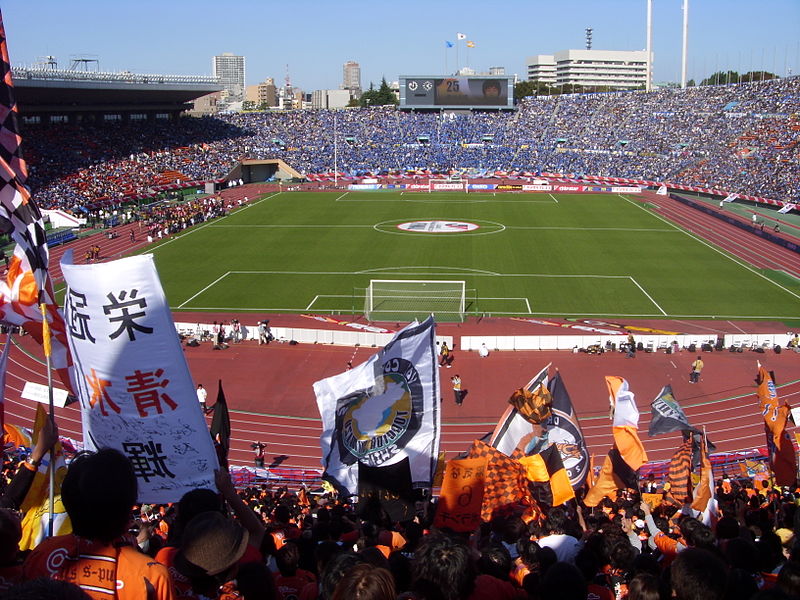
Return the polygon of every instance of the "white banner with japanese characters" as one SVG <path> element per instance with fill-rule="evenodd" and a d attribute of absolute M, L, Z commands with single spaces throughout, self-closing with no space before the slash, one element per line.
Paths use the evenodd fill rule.
<path fill-rule="evenodd" d="M 72 253 L 68 251 L 60 262 L 67 286 L 64 302 L 64 312 L 74 364 L 77 394 L 80 399 L 85 447 L 91 450 L 104 447 L 116 448 L 130 458 L 138 479 L 140 502 L 156 503 L 177 502 L 185 492 L 199 488 L 215 489 L 214 470 L 219 467 L 215 450 L 196 396 L 189 371 L 151 254 L 104 263 L 79 265 L 72 264 Z"/>

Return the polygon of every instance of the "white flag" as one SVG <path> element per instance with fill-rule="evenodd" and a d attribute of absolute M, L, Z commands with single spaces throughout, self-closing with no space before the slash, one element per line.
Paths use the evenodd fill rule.
<path fill-rule="evenodd" d="M 731 193 L 722 200 L 727 203 L 732 202 L 740 196 L 736 193 Z"/>
<path fill-rule="evenodd" d="M 358 492 L 358 462 L 373 467 L 393 465 L 408 457 L 413 487 L 431 487 L 439 450 L 440 426 L 440 397 L 435 345 L 435 324 L 431 317 L 421 324 L 414 322 L 399 332 L 387 346 L 364 363 L 348 371 L 317 382 L 313 386 L 323 426 L 321 445 L 325 478 L 353 495 Z"/>
<path fill-rule="evenodd" d="M 786 203 L 788 204 L 784 204 L 782 208 L 778 210 L 778 213 L 783 214 L 785 214 L 789 212 L 797 207 L 797 204 L 791 203 Z"/>
<path fill-rule="evenodd" d="M 467 35 L 462 33 L 458 33 L 456 34 L 457 40 L 465 40 L 467 37 Z"/>
<path fill-rule="evenodd" d="M 663 185 L 661 186 L 660 186 L 656 193 L 658 195 L 667 195 L 668 193 L 667 186 Z"/>
<path fill-rule="evenodd" d="M 75 369 L 76 391 L 80 400 L 85 448 L 92 450 L 104 447 L 117 448 L 130 459 L 138 480 L 140 502 L 157 503 L 176 502 L 188 491 L 198 488 L 215 489 L 214 470 L 219 467 L 215 450 L 197 399 L 189 371 L 151 255 L 136 256 L 106 263 L 83 265 L 72 265 L 72 252 L 66 252 L 61 262 L 67 289 L 64 302 L 64 312 Z"/>

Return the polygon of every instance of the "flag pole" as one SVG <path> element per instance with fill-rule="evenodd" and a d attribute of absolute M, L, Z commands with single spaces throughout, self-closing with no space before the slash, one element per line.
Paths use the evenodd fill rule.
<path fill-rule="evenodd" d="M 47 319 L 47 312 L 46 305 L 43 298 L 44 294 L 44 287 L 41 287 L 39 293 L 40 308 L 42 316 L 42 330 L 43 348 L 45 356 L 47 377 L 49 408 L 49 418 L 55 431 L 54 394 L 51 366 L 51 347 L 49 323 Z M 49 500 L 48 537 L 52 537 L 53 533 L 55 506 L 55 444 L 50 448 L 49 469 Z"/>
<path fill-rule="evenodd" d="M 337 124 L 337 113 L 334 112 L 333 134 L 334 136 L 334 184 L 336 188 L 338 185 L 338 147 Z"/>

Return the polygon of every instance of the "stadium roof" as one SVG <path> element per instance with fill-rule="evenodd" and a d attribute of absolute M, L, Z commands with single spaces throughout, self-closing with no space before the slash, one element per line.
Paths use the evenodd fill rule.
<path fill-rule="evenodd" d="M 222 90 L 217 78 L 200 76 L 146 75 L 125 72 L 116 73 L 14 68 L 13 73 L 17 103 L 22 116 L 50 113 L 130 113 L 146 111 L 163 112 L 179 112 L 189 108 L 188 103 L 202 96 Z"/>

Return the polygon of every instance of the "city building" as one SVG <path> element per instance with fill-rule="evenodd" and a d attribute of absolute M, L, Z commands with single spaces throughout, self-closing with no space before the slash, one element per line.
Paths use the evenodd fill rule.
<path fill-rule="evenodd" d="M 223 87 L 226 103 L 243 102 L 245 93 L 245 57 L 232 54 L 233 53 L 223 53 L 222 55 L 214 56 L 212 63 L 212 70 L 213 76 L 218 78 L 220 83 Z"/>
<path fill-rule="evenodd" d="M 263 82 L 256 85 L 246 86 L 245 100 L 249 101 L 254 103 L 256 107 L 268 107 L 270 108 L 278 106 L 278 91 L 273 78 L 266 78 Z"/>
<path fill-rule="evenodd" d="M 607 87 L 617 89 L 627 89 L 644 88 L 647 82 L 648 60 L 647 51 L 567 50 L 550 55 L 539 55 L 531 56 L 526 59 L 528 80 L 557 86 L 564 85 L 577 85 L 587 87 Z"/>
<path fill-rule="evenodd" d="M 343 82 L 341 88 L 344 90 L 349 90 L 352 92 L 351 96 L 359 96 L 361 92 L 361 71 L 359 63 L 354 61 L 346 61 L 343 66 Z"/>
<path fill-rule="evenodd" d="M 350 90 L 343 89 L 341 90 L 316 90 L 312 93 L 311 104 L 311 109 L 334 109 L 347 107 L 351 98 L 351 94 Z"/>

